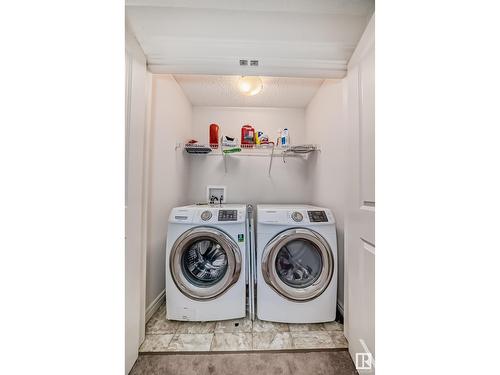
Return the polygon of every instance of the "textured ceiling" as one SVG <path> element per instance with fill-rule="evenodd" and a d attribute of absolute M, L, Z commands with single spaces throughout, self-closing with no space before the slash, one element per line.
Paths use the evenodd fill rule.
<path fill-rule="evenodd" d="M 261 77 L 263 82 L 263 88 L 261 92 L 254 96 L 246 96 L 240 93 L 237 86 L 240 76 L 198 75 L 174 75 L 174 77 L 181 87 L 190 101 L 195 106 L 216 106 L 239 107 L 288 107 L 301 108 L 306 107 L 321 85 L 324 79 L 310 78 L 268 77 Z"/>

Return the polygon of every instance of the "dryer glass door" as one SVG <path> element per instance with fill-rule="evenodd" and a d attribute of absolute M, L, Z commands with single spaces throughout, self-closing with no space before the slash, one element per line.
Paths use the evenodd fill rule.
<path fill-rule="evenodd" d="M 308 240 L 300 238 L 285 243 L 279 250 L 276 256 L 275 265 L 278 276 L 286 285 L 296 288 L 304 288 L 313 284 L 320 276 L 323 266 L 321 252 L 315 244 Z"/>
<path fill-rule="evenodd" d="M 263 275 L 267 284 L 285 298 L 296 301 L 306 301 L 316 298 L 328 287 L 332 278 L 334 266 L 331 248 L 321 235 L 311 230 L 302 228 L 295 228 L 284 231 L 272 239 L 264 249 L 261 266 Z"/>
<path fill-rule="evenodd" d="M 170 255 L 170 272 L 175 283 L 181 292 L 190 298 L 197 300 L 208 300 L 216 298 L 222 294 L 238 281 L 241 271 L 242 256 L 239 246 L 225 233 L 218 229 L 207 227 L 197 227 L 189 230 L 182 234 L 173 245 Z"/>

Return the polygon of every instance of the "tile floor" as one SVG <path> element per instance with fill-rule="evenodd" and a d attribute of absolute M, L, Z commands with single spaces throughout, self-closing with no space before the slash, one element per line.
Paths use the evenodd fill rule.
<path fill-rule="evenodd" d="M 337 322 L 306 324 L 296 324 L 276 323 L 257 320 L 253 322 L 247 318 L 214 322 L 187 322 L 171 321 L 166 319 L 165 303 L 164 303 L 148 322 L 146 326 L 146 338 L 140 349 L 140 353 L 163 352 L 209 352 L 287 350 L 328 349 L 346 349 L 348 344 L 343 334 L 343 325 Z"/>

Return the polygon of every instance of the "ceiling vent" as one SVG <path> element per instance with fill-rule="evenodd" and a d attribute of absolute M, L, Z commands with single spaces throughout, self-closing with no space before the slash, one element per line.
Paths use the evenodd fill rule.
<path fill-rule="evenodd" d="M 242 66 L 251 66 L 255 67 L 259 66 L 259 60 L 254 60 L 240 59 L 239 61 L 239 65 Z"/>

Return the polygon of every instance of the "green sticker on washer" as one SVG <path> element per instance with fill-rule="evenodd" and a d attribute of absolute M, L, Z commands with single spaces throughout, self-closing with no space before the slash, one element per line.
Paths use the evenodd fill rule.
<path fill-rule="evenodd" d="M 244 234 L 238 234 L 238 242 L 244 242 Z"/>

